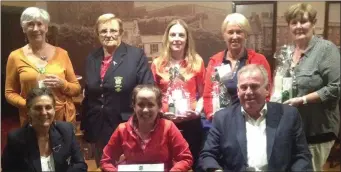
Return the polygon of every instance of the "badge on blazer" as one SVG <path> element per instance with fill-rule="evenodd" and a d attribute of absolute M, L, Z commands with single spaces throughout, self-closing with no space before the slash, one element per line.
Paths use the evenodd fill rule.
<path fill-rule="evenodd" d="M 114 76 L 115 82 L 114 84 L 116 85 L 114 85 L 115 89 L 116 92 L 120 92 L 121 91 L 123 86 L 122 87 L 122 83 L 123 77 L 119 76 L 116 76 L 115 78 Z"/>

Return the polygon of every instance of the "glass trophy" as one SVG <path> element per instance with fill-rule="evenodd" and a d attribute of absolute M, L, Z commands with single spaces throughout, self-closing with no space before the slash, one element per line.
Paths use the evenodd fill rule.
<path fill-rule="evenodd" d="M 170 77 L 170 81 L 168 86 L 167 93 L 166 97 L 168 98 L 168 110 L 169 112 L 173 112 L 176 116 L 182 116 L 186 115 L 185 112 L 190 109 L 190 98 L 188 90 L 186 88 L 184 80 L 180 75 L 180 68 L 177 64 L 177 66 L 171 67 L 169 70 Z"/>
<path fill-rule="evenodd" d="M 46 71 L 44 67 L 40 67 L 42 68 L 38 68 L 39 72 L 37 76 L 38 87 L 41 88 L 46 87 L 45 83 L 44 85 L 44 81 L 46 78 Z"/>

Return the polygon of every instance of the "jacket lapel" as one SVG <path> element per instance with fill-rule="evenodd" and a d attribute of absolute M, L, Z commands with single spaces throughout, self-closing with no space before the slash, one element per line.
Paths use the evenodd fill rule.
<path fill-rule="evenodd" d="M 110 66 L 104 76 L 104 77 L 103 81 L 107 81 L 116 69 L 120 66 L 123 61 L 125 54 L 126 56 L 127 50 L 125 43 L 121 42 L 121 43 L 117 49 L 116 50 L 113 56 L 113 61 L 110 65 Z"/>
<path fill-rule="evenodd" d="M 237 135 L 237 139 L 239 143 L 240 148 L 242 152 L 245 162 L 247 162 L 247 148 L 246 131 L 246 127 L 245 120 L 244 116 L 241 111 L 241 106 L 237 106 L 237 109 L 235 109 L 236 112 L 234 116 L 235 118 L 235 122 L 237 127 L 236 131 Z"/>
<path fill-rule="evenodd" d="M 27 145 L 28 152 L 28 158 L 26 161 L 30 167 L 31 166 L 33 169 L 31 170 L 36 171 L 42 171 L 41 165 L 39 148 L 38 143 L 35 132 L 32 127 L 28 126 L 27 127 L 27 133 L 25 141 Z"/>
<path fill-rule="evenodd" d="M 94 64 L 94 71 L 97 76 L 96 76 L 100 81 L 100 75 L 101 63 L 104 57 L 103 47 L 102 49 L 102 47 L 98 49 L 95 54 L 93 59 L 94 61 L 93 66 Z"/>
<path fill-rule="evenodd" d="M 51 126 L 50 133 L 50 141 L 52 150 L 52 154 L 54 159 L 55 167 L 55 171 L 62 171 L 58 168 L 62 166 L 64 160 L 63 157 L 62 150 L 64 145 L 63 144 L 63 138 L 58 130 L 55 125 L 56 124 L 52 124 Z"/>
<path fill-rule="evenodd" d="M 266 116 L 266 128 L 267 146 L 267 158 L 269 163 L 269 159 L 270 160 L 272 152 L 275 139 L 276 133 L 280 120 L 282 116 L 283 111 L 282 110 L 282 106 L 280 105 L 277 106 L 276 104 L 268 103 L 267 102 L 268 108 L 268 110 Z M 278 109 L 279 108 L 281 109 Z"/>

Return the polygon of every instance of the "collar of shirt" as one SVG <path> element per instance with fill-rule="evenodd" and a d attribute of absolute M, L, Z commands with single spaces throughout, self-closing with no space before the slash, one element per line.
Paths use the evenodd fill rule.
<path fill-rule="evenodd" d="M 313 35 L 310 41 L 309 42 L 307 47 L 301 55 L 301 57 L 309 57 L 309 55 L 308 55 L 310 51 L 315 45 L 318 41 L 319 39 L 318 37 Z M 296 51 L 295 50 L 295 45 L 294 45 L 290 47 L 292 52 Z"/>
<path fill-rule="evenodd" d="M 139 131 L 137 127 L 137 120 L 135 116 L 133 116 L 131 122 L 130 120 L 129 124 L 132 128 L 132 130 L 131 134 L 135 136 L 137 139 L 138 137 L 138 141 L 140 144 L 141 149 L 144 150 L 151 139 L 151 134 L 155 129 L 158 125 L 160 120 L 159 119 L 158 117 L 156 120 L 154 126 L 152 130 L 148 132 L 148 134 L 147 138 L 143 139 L 141 136 Z"/>
<path fill-rule="evenodd" d="M 241 111 L 242 113 L 245 117 L 247 122 L 251 123 L 253 125 L 258 125 L 256 126 L 260 125 L 261 121 L 263 121 L 265 118 L 267 111 L 267 105 L 266 102 L 260 112 L 260 116 L 257 120 L 253 119 L 244 109 L 242 105 L 241 107 Z"/>
<path fill-rule="evenodd" d="M 247 157 L 248 167 L 250 167 L 250 169 L 254 169 L 257 171 L 265 169 L 267 169 L 268 162 L 267 159 L 267 146 L 266 125 L 266 121 L 265 117 L 267 112 L 267 104 L 265 103 L 260 113 L 261 116 L 256 120 L 255 120 L 249 116 L 243 108 L 242 109 L 243 114 L 246 118 L 245 123 L 246 131 L 247 153 Z"/>
<path fill-rule="evenodd" d="M 113 58 L 111 54 L 110 56 L 104 56 L 103 61 L 102 59 L 102 63 L 110 63 Z"/>
<path fill-rule="evenodd" d="M 137 124 L 137 120 L 136 116 L 131 117 L 133 118 L 129 123 L 133 130 L 133 133 L 137 135 L 137 137 L 138 135 L 140 139 L 142 139 L 139 133 L 140 133 L 138 130 Z M 155 129 L 158 125 L 160 120 L 158 119 L 160 118 L 157 118 L 153 127 L 153 129 L 148 132 L 148 137 L 149 139 L 150 135 Z"/>
<path fill-rule="evenodd" d="M 231 63 L 230 60 L 227 60 L 226 56 L 228 49 L 226 49 L 224 53 L 224 55 L 223 59 L 222 64 L 230 64 Z M 238 60 L 242 61 L 246 61 L 248 57 L 247 49 L 242 50 L 244 51 L 242 57 Z"/>

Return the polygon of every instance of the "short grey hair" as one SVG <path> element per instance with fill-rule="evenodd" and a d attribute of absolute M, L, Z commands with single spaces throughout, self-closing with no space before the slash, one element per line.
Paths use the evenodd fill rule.
<path fill-rule="evenodd" d="M 36 20 L 41 20 L 43 23 L 48 24 L 49 24 L 50 20 L 50 16 L 46 10 L 40 8 L 34 7 L 29 7 L 25 9 L 21 15 L 20 19 L 21 25 L 24 28 L 26 24 L 27 23 Z"/>
<path fill-rule="evenodd" d="M 226 31 L 227 25 L 234 24 L 238 25 L 243 31 L 247 35 L 251 32 L 251 28 L 250 24 L 248 20 L 243 14 L 237 13 L 231 13 L 233 14 L 228 14 L 224 20 L 222 24 L 221 29 L 222 35 Z"/>
<path fill-rule="evenodd" d="M 265 68 L 261 65 L 255 64 L 249 64 L 245 66 L 240 69 L 237 74 L 238 82 L 238 86 L 239 84 L 239 80 L 240 76 L 244 73 L 249 73 L 254 72 L 258 70 L 261 74 L 264 80 L 264 85 L 267 86 L 269 84 L 268 73 Z"/>

